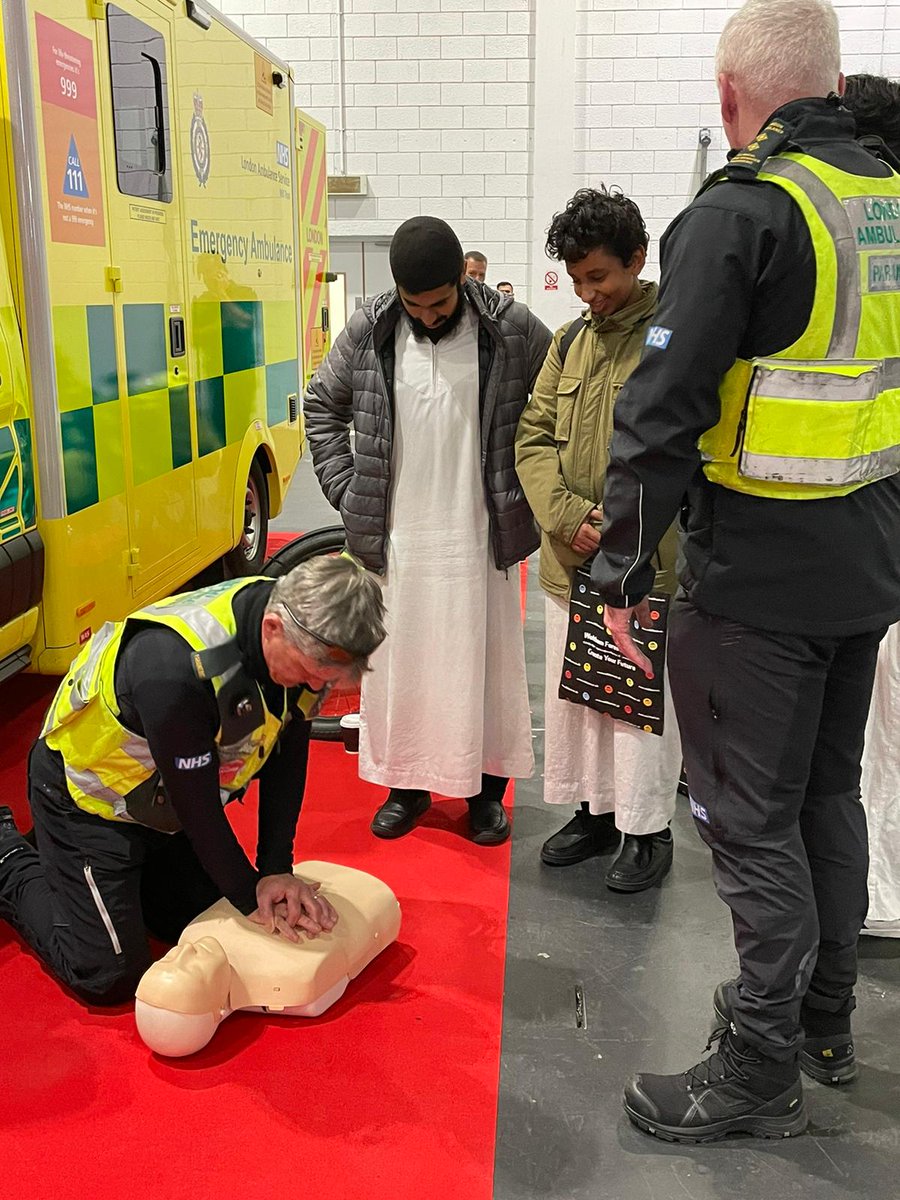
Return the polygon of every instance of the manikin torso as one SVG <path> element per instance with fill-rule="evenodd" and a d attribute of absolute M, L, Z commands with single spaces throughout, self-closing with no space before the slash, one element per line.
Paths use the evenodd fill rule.
<path fill-rule="evenodd" d="M 333 931 L 296 944 L 249 921 L 224 899 L 207 909 L 184 930 L 178 944 L 144 973 L 136 992 L 136 1023 L 142 1039 L 152 1050 L 167 1056 L 181 1056 L 196 1052 L 208 1043 L 220 1023 L 235 1010 L 246 1009 L 293 1016 L 318 1016 L 340 998 L 347 986 L 400 932 L 400 907 L 391 889 L 375 877 L 349 867 L 306 861 L 294 867 L 294 873 L 308 882 L 316 881 L 340 917 Z"/>

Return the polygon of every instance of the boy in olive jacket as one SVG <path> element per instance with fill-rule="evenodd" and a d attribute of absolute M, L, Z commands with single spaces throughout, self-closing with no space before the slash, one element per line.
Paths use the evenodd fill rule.
<path fill-rule="evenodd" d="M 545 802 L 578 805 L 574 818 L 542 845 L 541 858 L 550 865 L 569 865 L 617 848 L 624 833 L 621 851 L 605 877 L 613 891 L 638 892 L 663 879 L 672 863 L 671 822 L 681 763 L 681 747 L 675 715 L 667 691 L 664 735 L 649 734 L 557 696 L 568 623 L 568 605 L 574 569 L 597 551 L 600 539 L 601 507 L 616 396 L 639 360 L 656 307 L 657 287 L 638 278 L 645 264 L 648 236 L 638 207 L 624 195 L 583 188 L 554 219 L 546 240 L 548 255 L 563 262 L 586 312 L 558 330 L 517 430 L 516 465 L 521 484 L 542 531 L 539 580 L 546 593 Z M 656 588 L 671 594 L 675 587 L 675 528 L 660 546 Z"/>

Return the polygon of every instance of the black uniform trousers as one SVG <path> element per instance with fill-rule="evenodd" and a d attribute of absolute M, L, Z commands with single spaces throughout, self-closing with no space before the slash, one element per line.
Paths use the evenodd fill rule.
<path fill-rule="evenodd" d="M 0 844 L 0 916 L 11 924 L 62 981 L 85 1001 L 103 1006 L 129 1002 L 143 973 L 152 961 L 146 930 L 167 942 L 175 942 L 186 924 L 222 895 L 203 869 L 184 833 L 166 834 L 136 824 L 109 821 L 77 808 L 67 791 L 61 757 L 38 740 L 29 758 L 29 796 L 37 849 L 23 839 L 9 839 Z"/>
<path fill-rule="evenodd" d="M 712 851 L 717 892 L 731 910 L 741 975 L 733 1019 L 740 1035 L 772 1058 L 789 1060 L 802 1046 L 801 1013 L 848 1017 L 854 1006 L 858 937 L 867 913 L 868 846 L 865 815 L 860 799 L 861 758 L 879 645 L 886 629 L 847 637 L 814 637 L 768 632 L 703 612 L 682 595 L 673 603 L 669 627 L 670 681 L 682 738 L 686 772 L 696 827 Z"/>

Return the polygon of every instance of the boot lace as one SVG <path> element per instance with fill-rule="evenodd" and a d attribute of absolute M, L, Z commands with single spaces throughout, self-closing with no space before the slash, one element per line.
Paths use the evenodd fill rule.
<path fill-rule="evenodd" d="M 733 1045 L 728 1036 L 732 1031 L 728 1023 L 715 1026 L 704 1049 L 709 1052 L 715 1043 L 719 1043 L 716 1051 L 683 1074 L 688 1092 L 699 1086 L 703 1087 L 725 1082 L 736 1077 L 745 1082 L 748 1076 L 742 1065 L 741 1055 Z"/>

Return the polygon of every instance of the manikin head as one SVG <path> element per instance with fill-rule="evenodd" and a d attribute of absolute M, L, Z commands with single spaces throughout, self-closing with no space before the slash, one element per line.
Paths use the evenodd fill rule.
<path fill-rule="evenodd" d="M 564 263 L 577 295 L 596 318 L 609 317 L 633 301 L 638 291 L 638 277 L 645 264 L 648 235 L 640 211 L 635 203 L 620 192 L 609 192 L 602 186 L 598 189 L 585 188 L 578 191 L 562 212 L 555 215 L 548 231 L 546 249 L 549 256 Z"/>
<path fill-rule="evenodd" d="M 438 218 L 423 216 L 407 220 L 395 231 L 390 250 L 390 266 L 400 299 L 416 336 L 436 341 L 456 326 L 462 315 L 462 284 L 465 278 L 463 251 L 458 239 L 448 224 Z"/>
<path fill-rule="evenodd" d="M 272 590 L 262 621 L 262 649 L 271 678 L 280 686 L 291 687 L 304 683 L 315 692 L 329 684 L 357 682 L 368 668 L 368 658 L 385 638 L 384 609 L 380 585 L 348 555 L 320 556 L 300 565 L 278 580 Z"/>
<path fill-rule="evenodd" d="M 840 42 L 837 16 L 830 0 L 749 0 L 726 24 L 716 52 L 716 71 L 723 124 L 729 144 L 735 149 L 747 146 L 777 109 L 792 101 L 843 92 L 844 80 L 840 70 Z"/>
<path fill-rule="evenodd" d="M 175 1057 L 194 1053 L 209 1042 L 223 1018 L 230 1012 L 229 1001 L 232 974 L 228 959 L 219 942 L 209 936 L 195 942 L 176 945 L 144 973 L 136 992 L 136 1020 L 142 1039 L 161 1053 Z"/>

